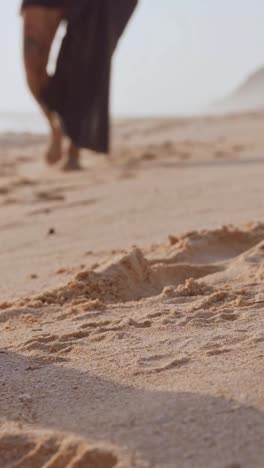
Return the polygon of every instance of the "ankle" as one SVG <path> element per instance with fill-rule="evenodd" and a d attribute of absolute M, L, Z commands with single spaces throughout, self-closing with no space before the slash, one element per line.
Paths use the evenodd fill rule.
<path fill-rule="evenodd" d="M 61 138 L 62 136 L 62 132 L 61 123 L 59 117 L 55 114 L 54 113 L 50 119 L 51 129 L 52 136 L 55 138 Z"/>
<path fill-rule="evenodd" d="M 79 160 L 80 156 L 80 149 L 72 142 L 71 142 L 68 149 L 68 158 L 70 159 Z"/>

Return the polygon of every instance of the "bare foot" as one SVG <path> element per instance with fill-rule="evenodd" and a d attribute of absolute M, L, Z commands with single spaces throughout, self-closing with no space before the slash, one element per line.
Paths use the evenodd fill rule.
<path fill-rule="evenodd" d="M 71 142 L 69 146 L 67 157 L 65 162 L 62 168 L 65 171 L 73 171 L 80 170 L 82 169 L 80 163 L 80 155 L 79 148 L 76 146 Z"/>
<path fill-rule="evenodd" d="M 66 172 L 71 171 L 77 171 L 82 169 L 82 168 L 78 159 L 70 157 L 68 157 L 66 161 L 62 167 L 62 170 Z"/>
<path fill-rule="evenodd" d="M 52 140 L 49 147 L 47 152 L 45 156 L 46 163 L 49 165 L 53 165 L 60 161 L 62 157 L 62 148 L 61 141 L 57 140 L 52 137 Z"/>

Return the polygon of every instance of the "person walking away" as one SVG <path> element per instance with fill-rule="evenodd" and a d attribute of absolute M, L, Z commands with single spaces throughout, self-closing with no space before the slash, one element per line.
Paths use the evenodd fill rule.
<path fill-rule="evenodd" d="M 46 156 L 46 162 L 51 165 L 59 162 L 62 158 L 62 140 L 64 136 L 68 136 L 68 146 L 64 166 L 65 170 L 80 169 L 80 149 L 85 148 L 101 153 L 108 153 L 110 148 L 109 100 L 110 94 L 111 66 L 112 58 L 118 42 L 137 4 L 137 0 L 23 0 L 21 9 L 23 20 L 23 52 L 26 77 L 29 88 L 48 121 L 50 129 L 50 143 Z M 61 45 L 54 74 L 50 76 L 47 71 L 47 67 L 53 42 L 58 29 L 62 21 L 66 21 L 67 29 Z"/>

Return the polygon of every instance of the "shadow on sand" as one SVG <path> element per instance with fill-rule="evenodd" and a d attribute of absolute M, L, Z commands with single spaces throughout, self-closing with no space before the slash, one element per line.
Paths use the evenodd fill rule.
<path fill-rule="evenodd" d="M 1 374 L 0 393 L 0 421 L 17 421 L 32 424 L 37 428 L 53 429 L 72 432 L 97 442 L 106 441 L 138 451 L 144 459 L 151 462 L 151 466 L 164 467 L 226 468 L 231 466 L 244 468 L 263 467 L 264 453 L 263 435 L 264 421 L 264 414 L 256 409 L 240 405 L 236 402 L 193 392 L 177 393 L 162 391 L 150 391 L 120 384 L 90 373 L 67 367 L 69 363 L 48 363 L 38 358 L 25 356 L 3 350 L 0 354 L 0 370 Z M 30 396 L 30 405 L 20 396 L 25 394 Z"/>

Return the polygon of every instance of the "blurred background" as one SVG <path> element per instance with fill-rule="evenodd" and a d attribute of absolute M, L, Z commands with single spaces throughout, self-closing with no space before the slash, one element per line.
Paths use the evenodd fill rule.
<path fill-rule="evenodd" d="M 264 34 L 263 22 L 264 14 L 264 5 L 263 0 L 195 0 L 140 0 L 138 9 L 120 44 L 114 60 L 113 99 L 113 116 L 151 116 L 186 115 L 224 110 L 249 109 L 264 106 L 264 58 L 263 54 Z M 0 130 L 27 131 L 45 131 L 45 124 L 25 86 L 21 54 L 21 19 L 19 15 L 20 0 L 10 0 L 3 2 L 0 20 L 0 53 L 2 62 L 0 88 Z"/>

